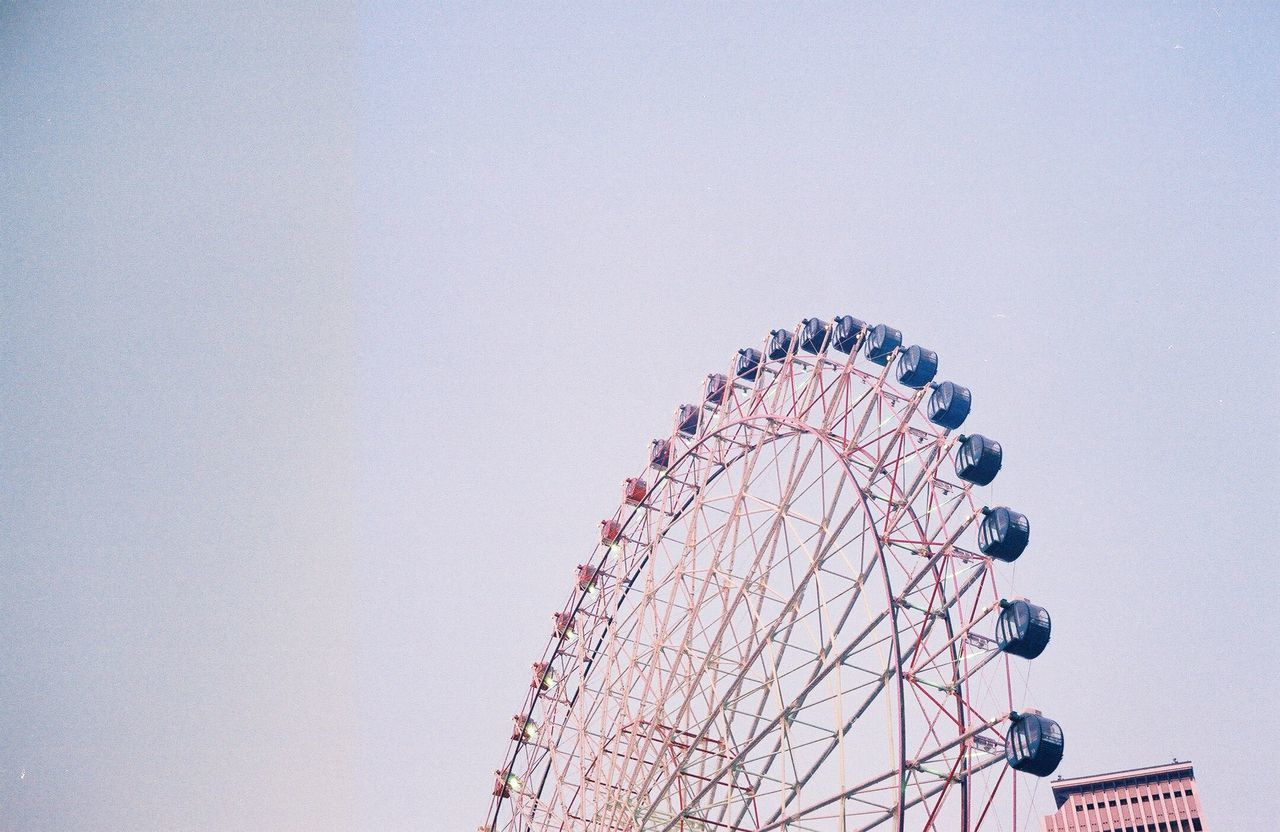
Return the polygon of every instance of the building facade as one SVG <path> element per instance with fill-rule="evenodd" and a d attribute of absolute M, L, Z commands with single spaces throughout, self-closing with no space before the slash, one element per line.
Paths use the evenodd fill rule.
<path fill-rule="evenodd" d="M 1169 764 L 1056 781 L 1051 784 L 1059 811 L 1043 819 L 1043 832 L 1200 832 L 1205 828 L 1202 820 L 1192 764 L 1176 762 Z"/>

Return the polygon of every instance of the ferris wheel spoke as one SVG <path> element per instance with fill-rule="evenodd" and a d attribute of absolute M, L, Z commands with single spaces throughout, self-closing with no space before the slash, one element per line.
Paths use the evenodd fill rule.
<path fill-rule="evenodd" d="M 761 648 L 774 638 L 779 628 L 776 624 L 768 629 L 766 638 L 762 640 L 760 647 L 742 663 L 743 670 L 729 686 L 729 694 L 723 702 L 728 702 L 736 694 L 747 674 L 748 670 L 758 658 Z M 804 587 L 815 570 L 811 565 L 792 598 L 788 600 L 788 606 L 794 606 L 799 594 L 803 592 Z M 831 537 L 832 541 L 838 540 L 843 527 L 858 509 L 856 505 L 848 511 L 836 531 Z M 819 565 L 823 561 L 819 558 L 815 558 L 812 564 Z M 724 703 L 716 708 L 718 713 L 723 712 Z M 826 544 L 825 548 L 829 550 L 831 544 Z M 699 795 L 704 797 L 705 788 Z"/>
<path fill-rule="evenodd" d="M 952 492 L 931 476 L 925 480 L 922 486 L 902 501 L 897 514 L 893 516 L 886 532 L 890 539 L 912 526 L 921 533 L 919 543 L 924 544 L 933 540 L 934 536 L 926 531 L 930 521 L 936 520 L 939 527 L 936 532 L 945 531 L 945 525 L 967 505 L 974 511 L 971 495 L 967 488 Z M 913 505 L 922 498 L 926 501 L 923 511 L 916 511 Z"/>
<path fill-rule="evenodd" d="M 713 543 L 713 566 L 724 553 L 724 539 L 735 533 L 735 522 L 731 521 L 725 524 L 721 535 L 722 539 Z M 660 534 L 655 535 L 655 546 L 663 547 L 671 529 L 678 523 L 686 520 L 686 511 L 682 511 L 668 522 Z M 634 622 L 641 621 L 651 601 L 651 597 L 643 598 L 626 620 Z M 744 463 L 748 471 L 753 466 L 761 448 L 754 448 L 752 453 L 747 454 Z M 707 494 L 706 489 L 698 489 L 696 496 L 688 502 L 700 504 L 706 500 Z M 634 651 L 627 666 L 633 668 L 638 664 Z M 614 628 L 614 638 L 618 632 L 625 632 L 625 624 Z M 681 542 L 682 551 L 688 548 L 688 540 Z M 652 570 L 650 570 L 650 576 L 647 580 L 652 584 Z M 634 584 L 635 577 L 629 579 Z M 671 574 L 669 570 L 663 574 Z"/>
<path fill-rule="evenodd" d="M 865 431 L 872 418 L 883 419 L 883 405 L 885 401 L 885 384 L 889 370 L 888 365 L 870 382 L 868 394 L 862 402 L 865 406 L 861 408 L 861 415 L 856 428 L 846 439 L 846 452 L 853 456 L 861 441 Z"/>
<path fill-rule="evenodd" d="M 780 702 L 780 707 L 777 708 L 777 712 L 783 714 L 792 714 L 791 718 L 791 722 L 797 721 L 796 720 L 801 708 L 811 708 L 826 703 L 826 699 L 813 699 L 812 696 L 806 696 L 805 701 L 798 701 L 789 705 L 784 705 Z M 763 732 L 759 727 L 759 722 L 763 717 L 763 712 L 765 701 L 762 699 L 760 706 L 756 711 L 754 715 L 754 723 L 751 727 L 751 732 L 757 733 L 768 733 L 768 728 L 764 728 Z M 828 640 L 827 643 L 820 644 L 817 652 L 812 652 L 813 656 L 819 663 L 831 653 L 833 644 Z M 851 612 L 854 608 L 859 599 L 855 596 L 849 600 L 849 607 L 846 612 L 841 618 L 841 626 L 847 618 L 847 613 Z M 883 677 L 883 668 L 877 668 L 875 669 L 865 669 L 865 673 L 878 679 Z M 783 740 L 781 738 L 771 751 L 767 751 L 764 756 L 767 758 L 781 749 Z M 849 654 L 842 663 L 846 667 L 857 669 L 851 663 L 852 654 Z M 869 649 L 883 643 L 884 637 L 867 645 L 864 649 Z M 843 594 L 856 593 L 859 587 L 859 584 L 855 584 Z M 812 674 L 814 672 L 810 670 L 810 678 L 806 682 L 806 687 L 810 684 L 817 684 Z M 777 675 L 777 668 L 774 668 L 774 677 L 778 683 L 783 681 L 783 677 Z M 836 630 L 832 631 L 831 639 L 835 639 L 841 628 L 837 626 Z M 843 695 L 858 690 L 860 686 L 855 686 L 850 689 L 845 690 Z M 816 589 L 820 585 L 818 580 L 814 580 L 814 585 Z M 793 675 L 799 668 L 795 668 L 787 675 Z M 749 758 L 744 761 L 744 765 L 750 764 L 751 760 Z M 818 606 L 817 612 L 823 611 L 823 607 Z M 792 646 L 792 650 L 798 649 Z M 765 772 L 757 772 L 762 774 Z"/>
<path fill-rule="evenodd" d="M 761 569 L 760 563 L 764 562 L 763 572 L 767 573 L 771 568 L 777 549 L 778 533 L 782 523 L 781 514 L 770 523 L 764 540 L 758 550 L 757 558 L 749 575 Z M 801 444 L 797 442 L 793 453 L 787 485 L 783 487 L 780 480 L 779 486 L 783 493 L 782 502 L 786 501 L 795 490 L 797 479 L 808 466 L 818 446 L 812 445 L 804 456 L 803 463 L 798 464 L 800 459 Z M 730 608 L 730 614 L 725 616 L 726 624 L 722 626 L 713 643 L 713 650 L 716 648 L 731 617 L 732 609 L 747 599 L 746 588 L 748 584 L 744 581 L 743 585 Z M 648 789 L 658 772 L 655 766 L 644 779 L 641 785 L 641 791 Z M 706 671 L 705 663 L 694 675 L 691 687 L 696 686 Z M 679 774 L 678 764 L 674 773 L 668 777 L 659 793 L 663 793 L 671 787 L 671 779 Z M 682 706 L 674 717 L 678 725 L 687 713 L 687 706 Z M 709 719 L 699 731 L 699 740 L 710 725 Z M 768 637 L 760 639 L 761 643 L 767 643 Z M 759 636 L 753 632 L 753 640 Z"/>
<path fill-rule="evenodd" d="M 974 636 L 973 631 L 978 625 L 984 622 L 989 615 L 1000 608 L 999 603 L 993 603 L 988 605 L 975 615 L 971 615 L 967 622 L 938 647 L 920 659 L 914 660 L 910 672 L 917 673 L 932 668 L 940 657 L 958 644 L 967 643 Z M 999 651 L 987 650 L 988 656 L 984 662 L 997 655 Z M 919 639 L 917 645 L 923 644 L 923 639 Z M 983 641 L 990 641 L 984 638 Z"/>
<path fill-rule="evenodd" d="M 731 532 L 735 540 L 729 549 L 736 552 L 736 535 L 737 523 L 732 522 L 726 524 L 724 534 L 719 545 L 716 549 L 713 561 L 718 560 L 724 550 L 725 543 L 729 541 Z M 744 478 L 749 478 L 751 466 L 758 457 L 764 445 L 757 447 L 751 456 L 747 466 L 744 470 Z M 629 666 L 634 670 L 643 666 L 643 664 L 634 653 Z M 647 683 L 651 684 L 654 680 L 651 674 L 647 679 Z M 713 651 L 708 651 L 709 657 Z M 646 741 L 652 737 L 645 737 Z M 756 551 L 762 555 L 761 550 Z M 646 696 L 641 698 L 647 698 L 647 690 Z"/>
<path fill-rule="evenodd" d="M 772 819 L 758 828 L 757 832 L 763 832 L 789 825 L 833 804 L 856 796 L 899 775 L 899 769 L 895 767 L 826 798 L 821 799 L 785 816 Z M 937 746 L 909 761 L 909 768 L 917 770 L 942 757 L 945 753 L 965 744 L 979 733 L 994 727 L 1007 719 L 1009 715 L 1005 714 L 999 718 L 976 726 L 948 741 Z M 885 816 L 861 828 L 870 829 L 895 816 L 897 810 L 909 808 L 905 803 L 886 812 Z M 965 770 L 965 775 L 976 771 L 1001 758 L 993 757 L 989 760 Z M 938 789 L 945 788 L 945 782 Z M 918 799 L 910 804 L 915 805 Z"/>
<path fill-rule="evenodd" d="M 873 689 L 854 709 L 852 714 L 813 765 L 805 777 L 800 779 L 795 790 L 797 792 L 835 749 L 880 694 L 893 676 L 898 672 L 897 666 L 890 663 Z M 868 632 L 888 615 L 886 610 L 843 651 L 841 664 L 848 666 L 848 659 L 857 654 L 863 638 Z M 979 577 L 974 575 L 962 588 L 960 593 L 943 607 L 932 611 L 926 622 L 926 627 L 931 627 L 936 618 L 935 614 L 946 610 L 956 603 Z M 821 670 L 829 672 L 834 667 L 826 666 Z M 791 707 L 800 707 L 802 703 L 793 702 Z M 865 670 L 870 674 L 876 671 Z"/>
<path fill-rule="evenodd" d="M 946 790 L 952 783 L 964 780 L 998 762 L 1002 762 L 1004 758 L 1002 754 L 988 755 L 957 773 L 954 778 L 941 781 L 924 791 L 917 797 L 907 802 L 902 806 L 903 810 L 910 809 L 939 794 Z M 858 832 L 868 832 L 880 826 L 894 817 L 894 812 L 890 811 L 879 815 L 870 822 L 858 828 Z M 767 832 L 763 829 L 759 832 Z"/>
<path fill-rule="evenodd" d="M 852 647 L 858 644 L 883 621 L 888 613 L 881 613 L 853 640 L 853 644 L 841 653 L 839 660 L 829 661 L 814 671 L 811 677 L 792 700 L 788 708 L 795 706 L 797 702 L 802 703 L 812 690 L 847 656 L 854 654 Z M 789 709 L 783 708 L 777 715 L 767 722 L 763 728 L 755 727 L 751 733 L 752 737 L 745 746 L 740 747 L 735 756 L 726 763 L 725 769 L 741 763 L 748 753 L 772 734 L 786 718 Z M 710 790 L 705 787 L 689 801 L 695 805 Z M 860 578 L 860 582 L 865 583 L 875 565 L 873 560 Z M 855 598 L 851 605 L 857 603 Z"/>
<path fill-rule="evenodd" d="M 792 393 L 790 401 L 784 402 L 784 406 L 779 412 L 785 416 L 798 419 L 805 419 L 807 413 L 820 400 L 823 387 L 823 369 L 820 363 L 811 364 L 793 355 L 787 360 L 789 373 L 791 377 Z"/>
<path fill-rule="evenodd" d="M 883 612 L 865 630 L 852 640 L 842 653 L 840 662 L 822 666 L 815 674 L 815 678 L 801 691 L 799 696 L 787 707 L 791 709 L 802 707 L 804 698 L 821 679 L 838 665 L 848 665 L 848 660 L 857 653 L 866 635 L 873 631 L 889 613 Z M 883 689 L 896 670 L 896 666 L 891 665 L 884 673 L 884 677 L 857 708 L 838 734 L 839 739 L 845 736 Z M 819 767 L 840 740 L 836 739 L 814 765 L 814 770 Z M 764 728 L 762 735 L 769 733 L 773 725 Z M 966 590 L 977 578 L 976 576 L 965 586 Z M 864 581 L 869 573 L 863 576 Z"/>
<path fill-rule="evenodd" d="M 892 514 L 887 513 L 883 532 L 886 537 L 891 537 L 902 528 L 900 524 L 904 522 L 911 506 L 930 486 L 943 459 L 951 446 L 951 441 L 944 444 L 932 446 L 928 458 L 924 461 L 912 482 L 903 492 L 894 494 L 892 489 L 886 494 L 887 504 L 896 509 Z M 896 484 L 896 480 L 890 480 L 890 484 Z M 963 500 L 963 494 L 956 499 Z"/>
<path fill-rule="evenodd" d="M 794 411 L 795 417 L 802 420 L 825 433 L 832 418 L 837 411 L 831 406 L 832 402 L 838 400 L 840 393 L 847 383 L 847 374 L 841 371 L 839 364 L 832 368 L 824 367 L 820 361 L 817 366 L 810 370 L 811 382 L 809 388 L 810 394 L 808 400 L 796 407 Z"/>

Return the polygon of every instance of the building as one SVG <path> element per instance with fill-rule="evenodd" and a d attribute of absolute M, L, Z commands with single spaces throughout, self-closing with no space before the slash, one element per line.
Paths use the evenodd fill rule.
<path fill-rule="evenodd" d="M 1189 762 L 1175 762 L 1170 764 L 1054 781 L 1051 785 L 1059 811 L 1043 819 L 1043 832 L 1199 832 L 1204 829 L 1194 777 L 1193 765 Z"/>

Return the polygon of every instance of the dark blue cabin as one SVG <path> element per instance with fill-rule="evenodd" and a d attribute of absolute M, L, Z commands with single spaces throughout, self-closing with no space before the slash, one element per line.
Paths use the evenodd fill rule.
<path fill-rule="evenodd" d="M 851 353 L 857 345 L 857 337 L 867 329 L 866 323 L 851 316 L 843 315 L 836 318 L 834 323 L 831 344 L 836 350 L 846 354 Z"/>
<path fill-rule="evenodd" d="M 1047 610 L 1023 600 L 1001 601 L 1002 610 L 996 626 L 996 634 L 999 648 L 1006 653 L 1029 659 L 1035 659 L 1042 653 L 1049 643 L 1051 635 L 1051 620 Z"/>
<path fill-rule="evenodd" d="M 670 466 L 671 450 L 671 439 L 656 439 L 651 442 L 650 457 L 650 466 L 659 470 L 665 470 Z"/>
<path fill-rule="evenodd" d="M 897 367 L 898 381 L 905 386 L 919 389 L 924 387 L 932 381 L 938 369 L 938 357 L 936 352 L 915 344 L 899 356 Z"/>
<path fill-rule="evenodd" d="M 800 342 L 800 348 L 812 354 L 818 354 L 826 348 L 828 336 L 830 331 L 826 322 L 816 318 L 806 318 L 802 323 Z"/>
<path fill-rule="evenodd" d="M 757 378 L 761 361 L 761 353 L 752 347 L 738 350 L 735 373 L 738 377 L 754 382 Z"/>
<path fill-rule="evenodd" d="M 865 340 L 864 350 L 867 359 L 882 366 L 887 365 L 890 356 L 902 343 L 902 333 L 898 330 L 883 324 L 878 324 L 870 330 Z"/>
<path fill-rule="evenodd" d="M 1042 777 L 1046 777 L 1054 772 L 1062 759 L 1064 747 L 1063 731 L 1057 722 L 1036 714 L 1015 714 L 1010 717 L 1012 724 L 1005 741 L 1005 755 L 1007 763 L 1016 770 Z"/>
<path fill-rule="evenodd" d="M 928 418 L 936 424 L 948 430 L 958 428 L 968 416 L 971 408 L 971 394 L 968 389 L 947 380 L 935 386 L 928 402 Z"/>
<path fill-rule="evenodd" d="M 770 360 L 778 360 L 786 358 L 794 352 L 795 346 L 795 338 L 792 332 L 781 329 L 771 330 L 768 348 L 768 356 Z"/>
<path fill-rule="evenodd" d="M 982 435 L 976 434 L 968 437 L 960 436 L 961 445 L 955 456 L 955 472 L 960 478 L 981 486 L 989 485 L 1000 470 L 1002 462 L 1002 449 L 999 443 Z"/>
<path fill-rule="evenodd" d="M 992 509 L 984 508 L 983 512 L 985 516 L 979 528 L 979 547 L 981 552 L 1004 562 L 1013 562 L 1022 554 L 1029 542 L 1029 521 L 1024 515 L 1005 507 L 999 507 Z"/>
<path fill-rule="evenodd" d="M 706 377 L 704 388 L 704 401 L 709 404 L 716 405 L 723 403 L 727 388 L 727 379 L 725 375 L 721 374 L 711 374 Z"/>
<path fill-rule="evenodd" d="M 689 404 L 682 404 L 678 409 L 676 419 L 676 428 L 680 434 L 687 436 L 692 436 L 697 432 L 701 410 L 697 405 Z"/>

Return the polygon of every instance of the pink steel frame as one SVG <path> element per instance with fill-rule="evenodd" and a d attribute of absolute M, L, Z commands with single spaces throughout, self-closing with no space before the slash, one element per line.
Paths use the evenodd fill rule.
<path fill-rule="evenodd" d="M 538 724 L 536 736 L 513 738 L 482 832 L 538 830 L 758 830 L 978 829 L 984 825 L 1017 829 L 1017 783 L 1001 762 L 1013 691 L 1007 659 L 987 635 L 1000 608 L 992 561 L 958 545 L 982 513 L 967 484 L 948 482 L 940 473 L 958 439 L 919 413 L 928 391 L 897 387 L 890 378 L 897 352 L 883 368 L 858 357 L 861 335 L 849 358 L 830 350 L 762 362 L 755 382 L 736 379 L 719 404 L 704 403 L 695 435 L 673 433 L 670 466 L 637 475 L 651 484 L 643 501 L 615 511 L 619 538 L 595 549 L 595 580 L 572 594 L 559 620 L 574 620 L 575 639 L 553 635 L 540 662 L 556 674 L 553 688 L 532 684 L 519 715 Z"/>

